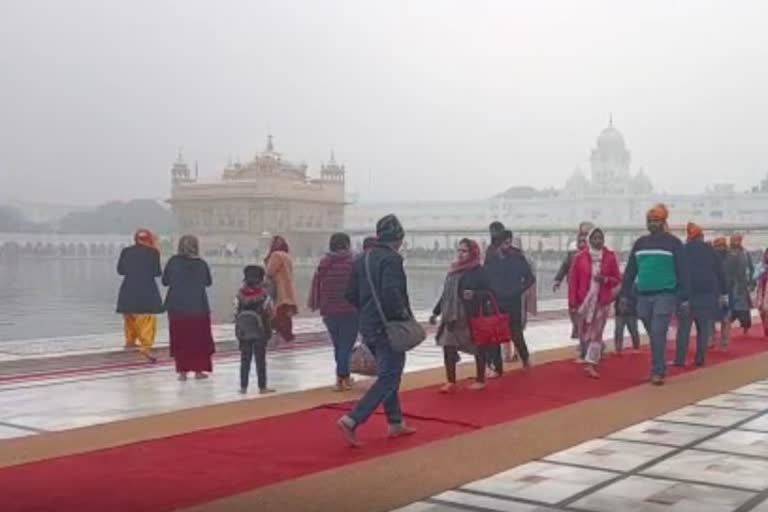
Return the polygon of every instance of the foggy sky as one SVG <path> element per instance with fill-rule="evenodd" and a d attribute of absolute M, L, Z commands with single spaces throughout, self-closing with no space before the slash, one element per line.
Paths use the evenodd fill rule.
<path fill-rule="evenodd" d="M 588 171 L 588 155 L 611 112 L 633 155 L 632 169 L 644 167 L 657 188 L 672 192 L 701 192 L 705 182 L 733 182 L 741 189 L 758 183 L 768 170 L 768 6 L 764 1 L 589 1 L 305 0 L 250 1 L 154 0 L 0 0 L 0 199 L 18 198 L 70 204 L 140 197 L 168 197 L 170 167 L 180 145 L 189 164 L 198 159 L 202 176 L 216 177 L 231 155 L 245 161 L 263 148 L 268 130 L 274 134 L 276 147 L 288 159 L 307 162 L 314 172 L 332 149 L 348 169 L 350 185 L 368 200 L 477 198 L 491 195 L 514 185 L 561 186 L 576 166 Z"/>

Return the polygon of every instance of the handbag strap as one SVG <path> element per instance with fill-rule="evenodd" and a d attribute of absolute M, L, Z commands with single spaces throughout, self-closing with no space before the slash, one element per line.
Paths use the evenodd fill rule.
<path fill-rule="evenodd" d="M 493 292 L 489 291 L 484 291 L 487 295 L 486 299 L 492 307 L 492 315 L 496 315 L 496 316 L 500 314 L 500 309 L 497 301 L 496 296 Z M 476 316 L 486 316 L 484 313 L 484 301 L 481 299 L 478 303 L 478 307 L 476 313 L 480 314 Z"/>
<path fill-rule="evenodd" d="M 382 321 L 386 325 L 388 321 L 385 316 L 371 275 L 369 259 L 370 257 L 370 252 L 365 252 L 364 263 L 367 281 L 371 290 L 372 297 L 376 305 L 377 310 Z"/>

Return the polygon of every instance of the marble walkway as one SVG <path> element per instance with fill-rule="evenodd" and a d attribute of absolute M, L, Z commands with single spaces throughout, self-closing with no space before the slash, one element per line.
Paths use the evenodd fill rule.
<path fill-rule="evenodd" d="M 567 511 L 616 512 L 768 512 L 768 381 L 760 381 L 632 426 L 602 438 L 598 438 L 492 476 L 437 495 L 401 509 L 396 512 L 544 512 Z"/>
<path fill-rule="evenodd" d="M 229 353 L 216 358 L 213 377 L 203 381 L 178 382 L 171 366 L 165 365 L 149 365 L 111 371 L 86 372 L 65 376 L 44 376 L 18 381 L 0 382 L 0 439 L 10 438 L 100 424 L 131 418 L 153 415 L 195 407 L 254 398 L 259 398 L 257 394 L 239 395 L 239 354 Z M 281 393 L 296 392 L 330 385 L 334 379 L 332 349 L 326 344 L 314 344 L 303 348 L 272 352 L 268 356 L 269 385 Z M 570 324 L 566 319 L 532 323 L 525 333 L 535 358 L 535 352 L 572 344 L 569 335 Z M 442 366 L 442 353 L 432 340 L 427 340 L 423 345 L 409 353 L 406 368 L 407 372 Z M 609 325 L 605 332 L 613 332 Z"/>

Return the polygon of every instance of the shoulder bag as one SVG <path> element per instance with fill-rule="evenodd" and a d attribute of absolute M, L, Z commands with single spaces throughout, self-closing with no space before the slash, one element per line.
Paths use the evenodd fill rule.
<path fill-rule="evenodd" d="M 368 283 L 371 289 L 372 296 L 381 319 L 384 325 L 386 335 L 389 340 L 391 348 L 395 351 L 400 352 L 406 352 L 414 348 L 423 342 L 426 338 L 426 333 L 423 327 L 412 316 L 406 320 L 390 321 L 386 318 L 371 275 L 369 259 L 371 253 L 366 253 L 364 263 Z"/>

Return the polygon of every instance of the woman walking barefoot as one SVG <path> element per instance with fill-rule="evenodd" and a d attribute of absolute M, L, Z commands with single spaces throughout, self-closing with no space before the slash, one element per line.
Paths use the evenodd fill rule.
<path fill-rule="evenodd" d="M 459 358 L 459 350 L 474 352 L 476 364 L 476 380 L 469 388 L 477 390 L 485 388 L 486 348 L 477 346 L 473 342 L 469 325 L 469 318 L 478 313 L 484 299 L 490 291 L 490 281 L 481 264 L 481 250 L 477 243 L 466 238 L 460 241 L 457 251 L 457 257 L 446 277 L 441 298 L 434 309 L 429 322 L 435 326 L 437 318 L 441 318 L 436 339 L 438 345 L 443 347 L 447 383 L 441 388 L 440 393 L 452 393 L 456 391 L 456 369 Z"/>
<path fill-rule="evenodd" d="M 604 348 L 603 333 L 614 297 L 614 290 L 621 282 L 621 276 L 617 259 L 615 253 L 604 246 L 604 233 L 598 228 L 593 228 L 588 237 L 588 248 L 579 252 L 574 259 L 569 278 L 569 307 L 576 312 L 579 323 L 581 353 L 586 364 L 585 369 L 588 375 L 593 378 L 599 378 L 598 365 Z"/>

